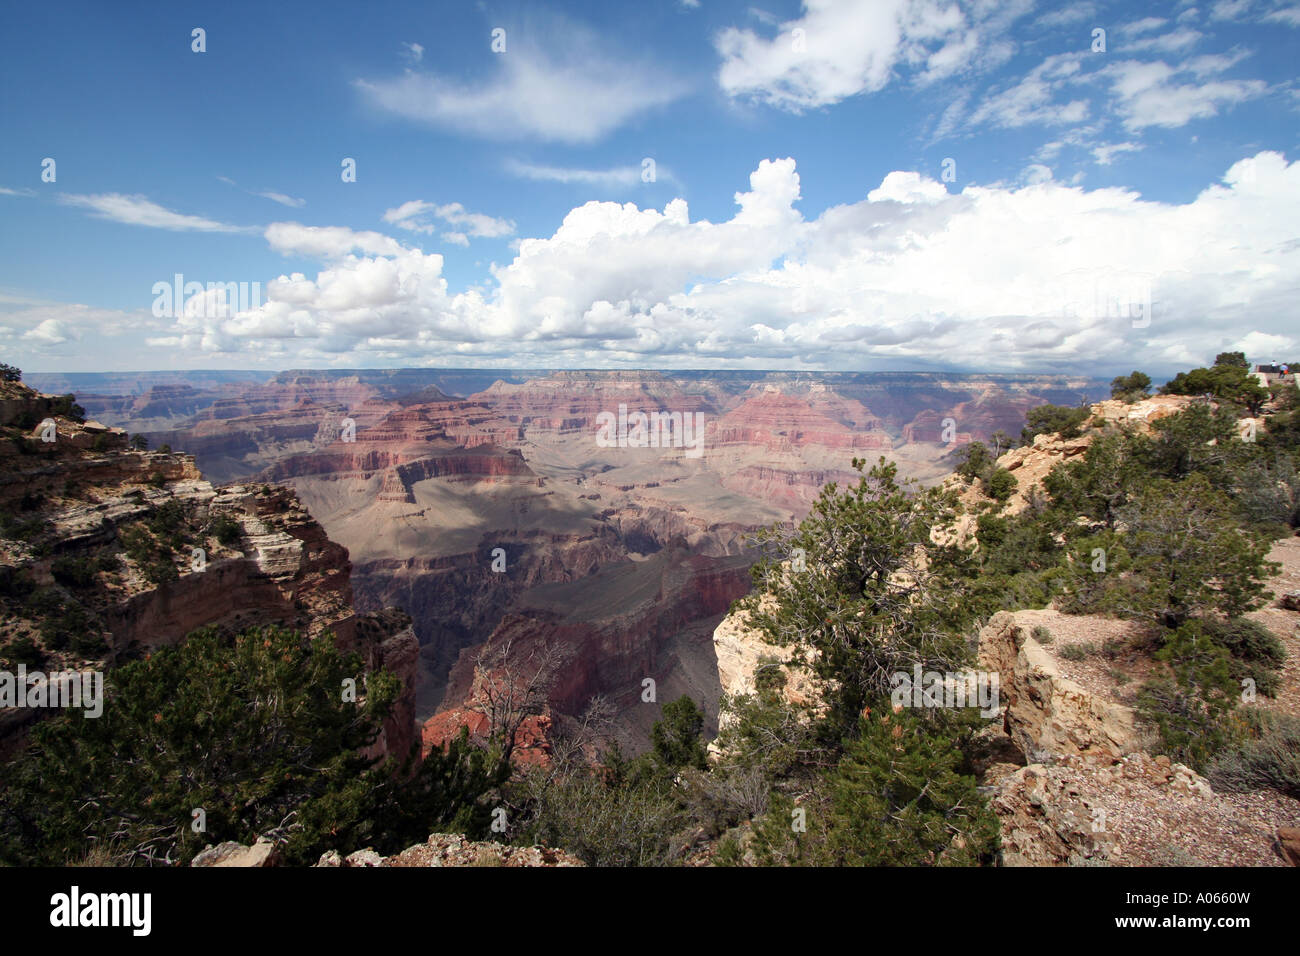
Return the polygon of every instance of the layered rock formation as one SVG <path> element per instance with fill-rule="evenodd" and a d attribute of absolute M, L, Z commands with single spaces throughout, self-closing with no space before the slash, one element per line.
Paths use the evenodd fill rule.
<path fill-rule="evenodd" d="M 647 612 L 641 594 L 664 570 L 652 560 L 679 541 L 708 564 L 744 557 L 748 534 L 760 526 L 798 521 L 827 482 L 854 482 L 853 457 L 895 456 L 904 475 L 931 481 L 947 472 L 940 459 L 950 448 L 904 426 L 952 415 L 959 431 L 979 436 L 996 426 L 1016 430 L 1024 408 L 1045 401 L 1076 401 L 1099 383 L 1044 377 L 707 372 L 476 372 L 412 369 L 282 373 L 270 381 L 233 383 L 213 378 L 142 380 L 129 396 L 104 390 L 91 404 L 110 421 L 148 427 L 152 441 L 195 453 L 199 464 L 221 477 L 288 485 L 351 558 L 359 607 L 405 606 L 420 642 L 418 718 L 473 721 L 457 661 L 480 650 L 494 635 L 534 629 L 536 638 L 567 640 L 587 649 L 557 685 L 556 719 L 573 710 L 584 693 L 622 693 L 632 671 L 707 697 L 716 681 L 710 632 L 725 607 L 670 587 L 649 589 L 649 604 L 675 602 L 679 607 Z M 621 409 L 704 417 L 706 434 L 698 458 L 681 448 L 608 447 L 597 441 L 598 422 Z M 572 605 L 586 607 L 583 583 L 599 571 L 628 604 L 621 612 L 581 612 L 582 622 L 559 624 L 534 591 L 576 584 Z M 646 708 L 629 708 L 623 729 L 633 750 L 645 745 Z M 711 588 L 709 571 L 691 567 L 683 576 L 688 590 Z M 637 638 L 625 632 L 641 625 L 651 629 Z"/>
<path fill-rule="evenodd" d="M 480 648 L 477 644 L 462 650 L 450 672 L 442 706 L 424 726 L 425 748 L 443 743 L 463 725 L 480 735 L 488 729 L 478 688 L 480 658 L 491 662 L 493 648 L 510 646 L 510 656 L 527 670 L 545 659 L 553 675 L 546 683 L 543 715 L 523 727 L 515 742 L 527 760 L 545 761 L 547 724 L 554 718 L 579 716 L 594 698 L 602 697 L 617 715 L 623 741 L 630 746 L 642 745 L 660 712 L 658 704 L 688 693 L 704 705 L 709 726 L 715 729 L 719 694 L 710 636 L 732 602 L 750 589 L 745 557 L 709 558 L 679 546 L 665 549 L 644 562 L 621 562 L 577 582 L 539 586 L 522 595 Z M 655 682 L 655 700 L 647 701 L 643 695 L 647 679 Z"/>
<path fill-rule="evenodd" d="M 186 455 L 129 450 L 123 431 L 55 414 L 52 428 L 40 426 L 56 408 L 56 400 L 7 382 L 0 406 L 0 508 L 4 509 L 0 538 L 0 627 L 5 637 L 0 656 L 50 670 L 100 668 L 179 640 L 200 627 L 229 631 L 275 623 L 317 638 L 330 633 L 343 649 L 359 651 L 369 667 L 393 670 L 406 687 L 374 753 L 404 756 L 414 743 L 414 690 L 418 644 L 406 615 L 398 610 L 359 616 L 353 609 L 349 558 L 286 488 L 212 487 Z M 20 730 L 43 712 L 15 707 L 0 717 L 0 734 L 11 749 Z"/>

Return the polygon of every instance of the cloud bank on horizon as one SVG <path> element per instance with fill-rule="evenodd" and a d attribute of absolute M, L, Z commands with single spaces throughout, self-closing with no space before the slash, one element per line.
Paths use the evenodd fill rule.
<path fill-rule="evenodd" d="M 387 52 L 359 75 L 337 78 L 356 115 L 313 117 L 340 127 L 338 148 L 309 147 L 290 135 L 258 165 L 217 147 L 197 175 L 193 159 L 124 176 L 79 162 L 75 143 L 59 150 L 31 130 L 19 136 L 33 155 L 58 154 L 59 177 L 47 181 L 0 164 L 0 208 L 39 237 L 88 231 L 70 247 L 8 242 L 0 279 L 0 351 L 31 370 L 231 367 L 524 366 L 578 367 L 921 368 L 1086 372 L 1189 367 L 1231 348 L 1259 360 L 1300 358 L 1300 163 L 1293 161 L 1300 95 L 1293 74 L 1300 5 L 1269 0 L 1153 4 L 1138 17 L 1119 4 L 903 0 L 810 0 L 766 8 L 682 4 L 637 24 L 581 23 L 564 10 L 522 13 L 502 29 L 470 14 L 462 29 L 484 42 L 457 61 L 426 38 L 378 24 Z M 184 271 L 186 280 L 256 283 L 253 302 L 222 287 L 184 294 L 175 310 L 158 310 L 155 286 Z M 698 44 L 675 62 L 653 41 L 635 58 L 636 38 L 686 34 Z M 338 37 L 338 52 L 373 39 Z M 410 146 L 427 142 L 438 169 Z M 88 274 L 67 282 L 67 260 Z"/>

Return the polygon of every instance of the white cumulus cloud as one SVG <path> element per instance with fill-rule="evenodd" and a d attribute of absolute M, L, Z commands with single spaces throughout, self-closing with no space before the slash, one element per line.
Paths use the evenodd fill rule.
<path fill-rule="evenodd" d="M 1090 190 L 1053 180 L 1047 168 L 1025 170 L 1025 185 L 968 186 L 957 194 L 917 171 L 892 171 L 864 199 L 829 208 L 812 221 L 800 214 L 801 183 L 792 158 L 761 162 L 727 221 L 692 220 L 685 200 L 675 198 L 660 211 L 628 203 L 590 202 L 573 209 L 550 237 L 520 239 L 514 260 L 491 268 L 492 283 L 457 294 L 448 289 L 441 256 L 400 247 L 353 257 L 346 252 L 372 245 L 349 232 L 295 234 L 294 248 L 311 245 L 335 258 L 313 278 L 297 273 L 267 283 L 263 305 L 237 314 L 185 315 L 171 333 L 196 348 L 293 355 L 296 361 L 354 362 L 397 354 L 411 360 L 575 366 L 946 367 L 1017 370 L 1146 367 L 1154 373 L 1204 362 L 1238 342 L 1281 354 L 1300 346 L 1291 317 L 1300 288 L 1300 250 L 1292 224 L 1300 219 L 1300 164 L 1266 151 L 1237 163 L 1189 203 L 1156 202 L 1119 187 Z"/>

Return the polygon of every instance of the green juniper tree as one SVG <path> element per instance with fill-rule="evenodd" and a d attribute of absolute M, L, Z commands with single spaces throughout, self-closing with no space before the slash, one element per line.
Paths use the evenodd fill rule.
<path fill-rule="evenodd" d="M 944 543 L 940 532 L 950 527 L 956 515 L 953 495 L 935 488 L 915 492 L 897 480 L 897 466 L 882 459 L 868 470 L 860 459 L 853 464 L 863 474 L 856 485 L 842 491 L 833 483 L 825 487 L 810 513 L 792 535 L 775 528 L 759 534 L 759 541 L 778 550 L 754 566 L 755 591 L 738 603 L 749 623 L 769 643 L 794 649 L 793 665 L 806 668 L 824 683 L 829 706 L 828 724 L 838 736 L 853 731 L 863 707 L 889 695 L 892 676 L 920 662 L 926 669 L 954 670 L 965 657 L 964 640 L 951 629 L 960 614 L 957 606 L 958 565 L 967 555 L 953 543 Z M 803 554 L 802 571 L 782 560 L 796 550 Z"/>
<path fill-rule="evenodd" d="M 51 717 L 34 728 L 28 749 L 5 767 L 0 793 L 0 860 L 10 863 L 64 864 L 97 848 L 121 863 L 184 863 L 205 844 L 231 840 L 248 843 L 271 831 L 283 834 L 291 862 L 313 862 L 324 849 L 355 850 L 349 839 L 390 852 L 426 836 L 436 824 L 469 827 L 483 824 L 484 812 L 474 801 L 502 780 L 501 761 L 459 742 L 433 754 L 416 775 L 393 774 L 362 754 L 375 740 L 398 692 L 398 680 L 384 671 L 363 674 L 359 656 L 339 653 L 328 636 L 313 641 L 273 626 L 226 638 L 211 631 L 196 632 L 182 643 L 107 672 L 103 716 L 92 720 L 74 712 Z M 193 831 L 194 809 L 202 809 L 206 830 Z M 344 692 L 352 681 L 363 699 Z"/>
<path fill-rule="evenodd" d="M 1131 404 L 1136 401 L 1149 397 L 1151 382 L 1150 377 L 1144 373 L 1135 370 L 1126 376 L 1118 376 L 1111 381 L 1111 397 Z"/>

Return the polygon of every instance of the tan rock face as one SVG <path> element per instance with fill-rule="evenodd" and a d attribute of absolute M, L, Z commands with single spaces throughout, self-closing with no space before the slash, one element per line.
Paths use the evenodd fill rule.
<path fill-rule="evenodd" d="M 1101 699 L 1061 675 L 1052 657 L 1034 640 L 1027 625 L 1018 622 L 1014 614 L 1000 611 L 979 634 L 979 658 L 981 667 L 998 671 L 1006 730 L 1029 759 L 1048 754 L 1069 754 L 1116 758 L 1139 748 L 1139 734 L 1133 709 L 1115 702 Z"/>
<path fill-rule="evenodd" d="M 788 661 L 793 652 L 792 648 L 776 646 L 765 642 L 760 634 L 746 626 L 743 613 L 733 612 L 722 621 L 713 633 L 713 641 L 722 693 L 734 696 L 750 694 L 756 690 L 755 679 L 761 661 L 766 658 L 782 662 Z M 799 668 L 792 669 L 783 663 L 779 667 L 787 677 L 783 695 L 794 704 L 814 703 L 818 696 L 815 686 L 806 670 Z M 726 725 L 728 716 L 725 712 L 720 715 L 720 725 Z"/>
<path fill-rule="evenodd" d="M 230 841 L 207 847 L 191 861 L 191 867 L 246 868 L 256 868 L 278 866 L 282 860 L 282 855 L 276 844 L 268 840 L 258 840 L 252 847 Z"/>

